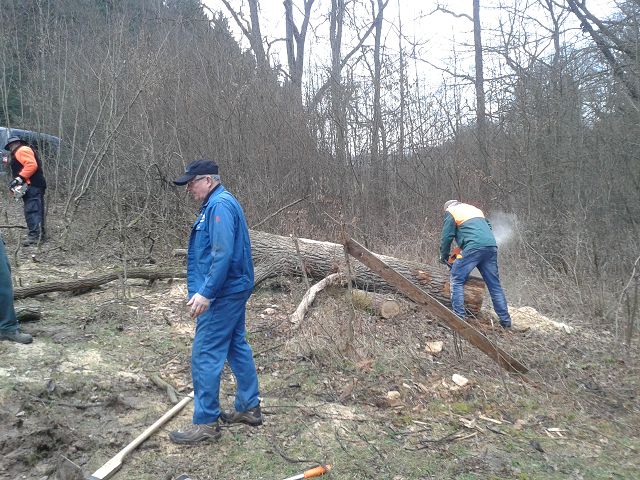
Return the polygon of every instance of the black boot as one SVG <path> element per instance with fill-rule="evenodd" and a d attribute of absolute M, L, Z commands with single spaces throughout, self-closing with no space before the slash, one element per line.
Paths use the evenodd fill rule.
<path fill-rule="evenodd" d="M 39 244 L 40 242 L 39 238 L 29 236 L 24 240 L 22 242 L 22 246 L 25 247 L 34 246 Z"/>

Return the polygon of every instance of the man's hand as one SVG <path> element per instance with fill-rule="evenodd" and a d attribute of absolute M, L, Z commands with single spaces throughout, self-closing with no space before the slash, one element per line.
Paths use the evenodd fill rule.
<path fill-rule="evenodd" d="M 198 293 L 195 293 L 188 302 L 187 305 L 190 309 L 190 315 L 193 319 L 197 317 L 203 313 L 208 309 L 210 304 L 210 300 Z"/>
<path fill-rule="evenodd" d="M 9 185 L 9 188 L 12 190 L 17 187 L 23 184 L 24 182 L 23 178 L 19 176 L 15 178 L 14 178 Z"/>
<path fill-rule="evenodd" d="M 452 265 L 447 261 L 447 259 L 440 258 L 439 261 L 450 269 Z"/>

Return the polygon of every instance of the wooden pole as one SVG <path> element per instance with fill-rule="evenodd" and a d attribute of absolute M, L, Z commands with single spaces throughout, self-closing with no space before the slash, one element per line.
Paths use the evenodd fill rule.
<path fill-rule="evenodd" d="M 495 361 L 502 367 L 509 371 L 523 374 L 528 372 L 527 367 L 522 364 L 494 344 L 484 335 L 454 313 L 436 299 L 419 288 L 406 278 L 394 270 L 353 239 L 347 239 L 345 245 L 347 252 L 381 277 L 389 284 L 395 287 L 412 300 L 421 305 L 434 316 L 448 326 L 473 345 Z"/>
<path fill-rule="evenodd" d="M 105 480 L 111 478 L 120 468 L 124 459 L 129 453 L 135 449 L 188 404 L 193 398 L 193 391 L 167 412 L 159 419 L 131 442 L 89 477 L 89 480 Z"/>

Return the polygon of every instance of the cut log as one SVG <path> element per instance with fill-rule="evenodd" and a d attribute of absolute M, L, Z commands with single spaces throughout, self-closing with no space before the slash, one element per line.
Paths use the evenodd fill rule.
<path fill-rule="evenodd" d="M 352 239 L 346 239 L 345 246 L 349 254 L 364 264 L 414 301 L 423 306 L 440 321 L 448 326 L 508 371 L 524 374 L 528 371 L 526 367 L 494 344 L 484 335 L 454 313 L 430 295 L 416 286 L 367 249 Z"/>
<path fill-rule="evenodd" d="M 173 278 L 186 278 L 186 271 L 180 268 L 166 269 L 161 269 L 154 267 L 138 267 L 129 269 L 125 272 L 121 269 L 95 276 L 82 279 L 76 279 L 36 284 L 24 287 L 18 287 L 14 289 L 14 299 L 21 299 L 41 294 L 57 291 L 85 292 L 104 284 L 125 276 L 128 278 L 138 278 L 150 280 Z"/>
<path fill-rule="evenodd" d="M 178 394 L 176 388 L 172 385 L 166 381 L 161 378 L 158 374 L 154 373 L 149 375 L 149 379 L 157 386 L 165 391 L 170 400 L 174 405 L 179 402 L 178 398 Z"/>
<path fill-rule="evenodd" d="M 344 282 L 344 277 L 339 272 L 328 276 L 308 289 L 296 310 L 290 317 L 290 321 L 299 328 L 306 313 L 314 301 L 317 294 L 318 293 L 328 287 L 339 283 Z"/>
<path fill-rule="evenodd" d="M 298 238 L 299 257 L 291 238 L 252 230 L 250 234 L 256 272 L 255 279 L 256 286 L 268 278 L 279 276 L 300 275 L 300 256 L 305 267 L 307 275 L 316 279 L 321 279 L 339 271 L 345 271 L 343 246 L 335 243 Z M 450 305 L 449 273 L 445 267 L 418 263 L 387 256 L 374 254 L 388 265 L 446 305 Z M 355 264 L 353 270 L 354 282 L 358 288 L 369 291 L 384 292 L 396 292 L 397 290 L 362 264 Z M 474 314 L 480 311 L 484 293 L 484 281 L 473 276 L 465 285 L 465 307 Z"/>
<path fill-rule="evenodd" d="M 357 308 L 368 311 L 385 319 L 390 319 L 400 314 L 401 310 L 400 303 L 387 295 L 356 289 L 352 291 L 352 296 L 354 305 Z"/>

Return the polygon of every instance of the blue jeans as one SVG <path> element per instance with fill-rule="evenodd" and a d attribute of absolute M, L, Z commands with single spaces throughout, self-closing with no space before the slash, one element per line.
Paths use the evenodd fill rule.
<path fill-rule="evenodd" d="M 4 242 L 0 238 L 0 333 L 15 333 L 18 329 L 18 323 L 14 307 L 13 290 L 9 261 L 6 252 Z"/>
<path fill-rule="evenodd" d="M 194 405 L 193 424 L 207 424 L 215 422 L 220 414 L 219 391 L 222 372 L 226 359 L 235 377 L 237 385 L 236 397 L 234 406 L 237 411 L 243 412 L 255 407 L 259 404 L 258 380 L 252 350 L 246 339 L 245 314 L 246 304 L 252 291 L 246 291 L 217 298 L 212 302 L 208 310 L 198 317 L 192 352 L 192 376 L 194 388 Z"/>
<path fill-rule="evenodd" d="M 507 303 L 499 278 L 497 260 L 497 247 L 483 247 L 476 249 L 462 251 L 462 258 L 457 259 L 453 264 L 450 274 L 451 292 L 451 301 L 453 310 L 459 317 L 464 318 L 465 314 L 464 303 L 464 285 L 473 269 L 477 267 L 489 291 L 492 301 L 494 309 L 500 320 L 500 324 L 506 327 L 511 326 L 511 319 L 508 312 Z"/>
<path fill-rule="evenodd" d="M 25 219 L 28 229 L 28 239 L 38 241 L 43 239 L 45 234 L 45 209 L 44 198 L 45 188 L 30 186 L 23 197 Z"/>

